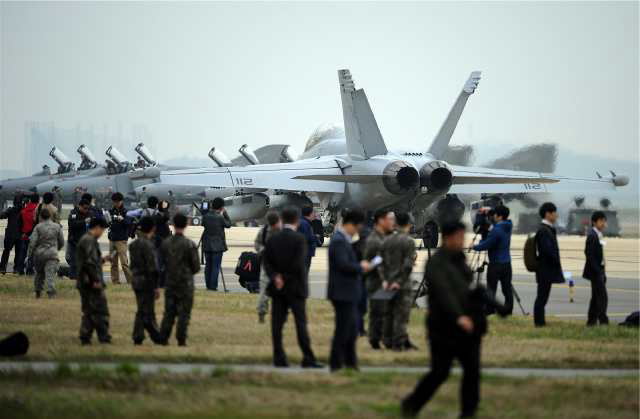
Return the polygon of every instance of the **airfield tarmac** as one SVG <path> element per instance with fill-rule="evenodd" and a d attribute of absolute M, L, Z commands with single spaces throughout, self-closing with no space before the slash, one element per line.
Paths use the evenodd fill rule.
<path fill-rule="evenodd" d="M 612 320 L 620 321 L 631 312 L 640 309 L 640 276 L 639 272 L 640 254 L 640 238 L 607 238 L 605 249 L 608 277 L 607 285 L 609 296 L 608 314 Z M 574 303 L 569 302 L 569 288 L 567 284 L 554 284 L 547 308 L 547 315 L 563 318 L 586 319 L 591 290 L 589 282 L 581 278 L 582 269 L 584 264 L 584 237 L 576 236 L 559 236 L 559 240 L 563 269 L 572 273 L 575 284 Z M 248 227 L 233 227 L 227 231 L 227 243 L 230 250 L 223 255 L 223 272 L 226 285 L 229 292 L 239 293 L 246 292 L 240 285 L 234 272 L 238 257 L 243 251 L 253 251 L 253 244 L 258 228 Z M 526 235 L 513 235 L 512 240 L 512 249 L 514 280 L 513 285 L 521 299 L 525 313 L 531 313 L 536 294 L 536 284 L 534 275 L 526 271 L 522 258 L 522 251 Z M 327 277 L 327 239 L 324 246 L 318 249 L 311 266 L 310 285 L 310 298 L 325 298 Z M 421 281 L 428 253 L 424 248 L 418 251 L 418 257 L 413 276 L 415 281 Z M 202 232 L 202 227 L 189 227 L 186 234 L 197 243 Z M 203 273 L 196 275 L 196 287 L 205 289 Z M 108 241 L 105 235 L 100 242 L 104 253 L 108 252 Z M 110 281 L 109 265 L 105 264 L 105 280 Z M 515 301 L 514 315 L 524 315 Z M 5 220 L 0 223 L 0 231 L 4 232 Z M 64 251 L 60 251 L 60 259 L 64 262 Z M 472 235 L 468 236 L 468 243 L 472 241 Z M 224 289 L 221 282 L 218 290 Z M 473 258 L 473 253 L 469 253 L 469 259 Z M 498 298 L 502 296 L 499 289 Z M 419 302 L 422 307 L 425 302 Z M 13 255 L 10 261 L 10 269 Z"/>

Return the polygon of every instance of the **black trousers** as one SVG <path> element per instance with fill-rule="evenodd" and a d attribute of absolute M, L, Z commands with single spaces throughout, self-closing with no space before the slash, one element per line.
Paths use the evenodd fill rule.
<path fill-rule="evenodd" d="M 331 370 L 337 370 L 345 366 L 349 368 L 357 368 L 356 344 L 358 333 L 358 302 L 332 301 L 335 315 L 335 326 L 330 355 L 330 366 Z"/>
<path fill-rule="evenodd" d="M 155 313 L 155 291 L 152 289 L 145 289 L 143 290 L 135 290 L 137 309 L 135 317 L 132 338 L 134 342 L 142 342 L 145 337 L 145 329 L 153 342 L 158 342 L 160 339 L 160 335 Z"/>
<path fill-rule="evenodd" d="M 18 263 L 20 238 L 12 238 L 4 237 L 4 247 L 0 261 L 0 271 L 6 271 L 11 250 L 14 249 L 14 265 L 13 270 L 17 272 L 17 267 Z"/>
<path fill-rule="evenodd" d="M 487 285 L 494 299 L 497 293 L 497 286 L 499 282 L 504 296 L 504 302 L 505 310 L 510 314 L 512 314 L 514 301 L 512 283 L 512 268 L 511 263 L 491 263 L 488 265 L 487 276 Z"/>
<path fill-rule="evenodd" d="M 587 325 L 594 325 L 598 323 L 603 324 L 609 324 L 609 320 L 607 316 L 608 296 L 606 288 L 606 276 L 602 274 L 599 278 L 590 280 L 591 284 L 591 298 L 589 306 Z"/>
<path fill-rule="evenodd" d="M 274 364 L 279 365 L 283 365 L 288 363 L 282 340 L 283 338 L 282 330 L 287 318 L 290 309 L 294 318 L 298 343 L 303 355 L 303 364 L 316 362 L 316 358 L 311 348 L 311 343 L 307 328 L 306 307 L 306 298 L 279 295 L 272 297 L 272 308 L 271 327 L 272 335 Z"/>
<path fill-rule="evenodd" d="M 465 338 L 464 341 L 445 341 L 435 338 L 430 338 L 431 358 L 431 370 L 419 382 L 415 389 L 403 402 L 404 407 L 410 411 L 416 413 L 431 399 L 441 384 L 448 378 L 454 358 L 459 361 L 463 370 L 463 374 L 461 390 L 461 403 L 462 417 L 473 417 L 479 403 L 480 357 L 481 337 Z"/>
<path fill-rule="evenodd" d="M 536 299 L 534 305 L 534 324 L 537 326 L 543 326 L 546 324 L 545 315 L 545 307 L 548 301 L 550 294 L 552 285 L 551 281 L 543 280 L 537 278 L 537 294 Z"/>

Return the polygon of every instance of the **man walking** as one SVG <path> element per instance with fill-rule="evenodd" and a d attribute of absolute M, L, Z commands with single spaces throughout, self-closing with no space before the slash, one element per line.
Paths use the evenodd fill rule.
<path fill-rule="evenodd" d="M 102 258 L 98 241 L 108 226 L 107 222 L 102 218 L 94 218 L 89 222 L 88 230 L 77 243 L 76 252 L 77 279 L 76 284 L 81 297 L 82 318 L 79 337 L 83 346 L 90 344 L 93 332 L 95 329 L 100 343 L 111 343 L 111 337 L 109 333 L 109 313 L 102 270 L 102 265 L 108 257 Z M 89 203 L 84 201 L 84 208 L 88 211 Z"/>
<path fill-rule="evenodd" d="M 365 219 L 364 212 L 354 209 L 345 211 L 342 218 L 342 225 L 337 228 L 331 239 L 328 252 L 329 266 L 329 275 L 327 296 L 334 308 L 335 318 L 335 326 L 330 355 L 330 371 L 340 370 L 343 366 L 352 369 L 358 369 L 356 349 L 356 342 L 358 335 L 358 304 L 361 294 L 362 283 L 361 274 L 369 269 L 369 262 L 365 260 L 359 262 L 352 245 L 352 238 L 359 230 Z"/>
<path fill-rule="evenodd" d="M 270 211 L 266 216 L 267 223 L 259 230 L 254 242 L 254 247 L 261 262 L 260 279 L 260 290 L 258 298 L 257 308 L 259 323 L 264 323 L 265 316 L 268 312 L 268 298 L 266 290 L 270 280 L 264 267 L 264 250 L 269 239 L 276 233 L 282 229 L 280 217 L 276 211 Z"/>
<path fill-rule="evenodd" d="M 487 273 L 487 286 L 493 297 L 497 294 L 497 284 L 500 283 L 504 299 L 506 309 L 510 315 L 513 310 L 512 270 L 510 250 L 511 236 L 513 226 L 511 220 L 508 219 L 510 211 L 508 207 L 501 205 L 495 208 L 493 218 L 494 224 L 487 237 L 474 246 L 474 251 L 483 251 L 488 250 L 489 263 Z"/>
<path fill-rule="evenodd" d="M 218 287 L 218 277 L 220 272 L 223 254 L 227 250 L 225 230 L 231 227 L 231 222 L 224 208 L 224 200 L 218 197 L 213 200 L 212 205 L 212 211 L 208 212 L 204 215 L 202 224 L 204 228 L 202 235 L 202 244 L 205 257 L 205 281 L 207 289 L 211 291 L 217 291 Z"/>
<path fill-rule="evenodd" d="M 305 261 L 305 265 L 307 269 L 307 273 L 309 272 L 312 259 L 315 255 L 318 244 L 318 240 L 311 223 L 314 218 L 314 214 L 313 207 L 309 206 L 304 206 L 301 211 L 302 215 L 298 229 L 298 230 L 305 238 L 307 245 L 307 252 Z"/>
<path fill-rule="evenodd" d="M 49 298 L 54 298 L 56 293 L 55 284 L 55 279 L 58 269 L 58 251 L 64 247 L 64 238 L 61 225 L 53 222 L 48 208 L 42 208 L 39 215 L 41 220 L 35 228 L 31 236 L 28 252 L 28 257 L 33 259 L 35 269 L 34 288 L 36 298 L 40 298 L 45 280 L 47 284 L 47 293 Z"/>
<path fill-rule="evenodd" d="M 162 260 L 166 270 L 165 295 L 165 309 L 161 326 L 159 344 L 167 345 L 177 316 L 176 337 L 179 346 L 186 346 L 187 331 L 193 305 L 194 293 L 194 276 L 200 269 L 200 262 L 196 244 L 184 235 L 187 225 L 187 217 L 179 212 L 173 218 L 174 234 L 165 240 L 161 247 Z"/>
<path fill-rule="evenodd" d="M 137 308 L 132 336 L 133 341 L 135 345 L 141 345 L 144 340 L 146 330 L 153 342 L 159 341 L 159 330 L 156 322 L 155 307 L 155 300 L 159 298 L 159 291 L 158 280 L 159 272 L 157 266 L 156 250 L 153 241 L 155 230 L 155 221 L 150 217 L 144 217 L 139 221 L 140 236 L 129 245 L 129 249 L 131 256 L 132 286 L 135 293 Z"/>
<path fill-rule="evenodd" d="M 369 298 L 369 341 L 372 348 L 377 350 L 381 348 L 380 343 L 383 337 L 383 325 L 387 303 L 383 300 L 375 300 L 371 299 L 374 293 L 381 289 L 383 284 L 382 270 L 374 269 L 365 274 L 365 281 Z M 381 253 L 383 243 L 387 236 L 392 233 L 395 227 L 395 216 L 393 212 L 385 209 L 379 209 L 374 214 L 374 228 L 367 238 L 364 255 L 365 260 L 370 261 Z"/>
<path fill-rule="evenodd" d="M 604 244 L 603 237 L 603 233 L 607 226 L 607 219 L 605 213 L 601 211 L 596 211 L 591 216 L 592 229 L 588 232 L 586 241 L 585 250 L 586 261 L 583 272 L 583 277 L 591 282 L 591 298 L 588 311 L 588 315 L 587 326 L 608 325 L 609 321 L 606 312 L 607 312 L 608 298 L 606 286 L 606 281 L 605 262 L 603 248 Z"/>
<path fill-rule="evenodd" d="M 87 231 L 87 225 L 92 219 L 89 210 L 91 203 L 85 200 L 81 200 L 76 207 L 70 213 L 68 219 L 68 233 L 65 258 L 69 266 L 69 274 L 71 279 L 77 279 L 76 254 L 76 246 Z"/>
<path fill-rule="evenodd" d="M 413 224 L 410 214 L 405 212 L 396 213 L 397 233 L 389 236 L 384 242 L 381 249 L 382 263 L 381 270 L 385 279 L 383 287 L 397 293 L 389 300 L 386 310 L 383 327 L 383 339 L 385 346 L 390 347 L 395 351 L 402 351 L 419 349 L 411 343 L 407 330 L 413 301 L 413 289 L 411 279 L 411 275 L 417 256 L 414 239 L 409 235 Z"/>
<path fill-rule="evenodd" d="M 0 273 L 5 274 L 7 271 L 8 262 L 11 250 L 14 249 L 14 260 L 13 273 L 17 274 L 19 254 L 20 250 L 19 248 L 21 239 L 21 226 L 20 215 L 22 207 L 22 195 L 14 195 L 13 206 L 6 209 L 0 215 L 0 219 L 7 219 L 7 223 L 4 236 L 4 246 L 0 262 Z"/>
<path fill-rule="evenodd" d="M 268 240 L 264 252 L 264 266 L 270 279 L 270 283 L 267 290 L 272 299 L 272 312 L 271 325 L 273 348 L 273 362 L 276 367 L 289 367 L 282 341 L 282 331 L 290 309 L 294 318 L 299 345 L 303 355 L 302 368 L 319 368 L 323 366 L 318 363 L 312 350 L 307 328 L 306 303 L 308 296 L 307 270 L 305 265 L 307 248 L 304 236 L 297 232 L 300 215 L 299 210 L 295 207 L 287 207 L 282 212 L 283 229 Z"/>
<path fill-rule="evenodd" d="M 535 238 L 537 254 L 537 268 L 536 272 L 537 294 L 534 306 L 534 324 L 538 327 L 542 327 L 546 325 L 545 314 L 545 307 L 548 301 L 553 283 L 564 283 L 564 278 L 561 263 L 556 229 L 554 225 L 558 217 L 557 208 L 553 203 L 547 202 L 540 207 L 539 212 L 542 222 L 536 234 Z"/>
<path fill-rule="evenodd" d="M 111 258 L 111 282 L 115 284 L 120 284 L 119 268 L 120 263 L 127 283 L 132 283 L 132 274 L 129 267 L 129 263 L 127 251 L 127 244 L 129 236 L 129 220 L 127 216 L 127 210 L 124 206 L 124 196 L 120 193 L 116 191 L 111 198 L 113 205 L 109 212 L 110 220 L 110 224 L 108 236 L 110 242 L 109 251 Z"/>
<path fill-rule="evenodd" d="M 413 391 L 402 403 L 402 412 L 404 417 L 415 417 L 421 409 L 432 397 L 441 384 L 448 378 L 454 358 L 459 361 L 463 370 L 461 398 L 462 398 L 462 418 L 473 417 L 479 401 L 480 359 L 481 336 L 486 332 L 486 320 L 482 321 L 484 317 L 480 317 L 476 325 L 472 319 L 472 302 L 469 288 L 473 278 L 472 270 L 467 266 L 463 251 L 465 244 L 465 225 L 459 222 L 442 225 L 442 245 L 428 261 L 425 270 L 425 280 L 429 283 L 427 324 L 432 366 L 430 372 L 423 377 Z"/>

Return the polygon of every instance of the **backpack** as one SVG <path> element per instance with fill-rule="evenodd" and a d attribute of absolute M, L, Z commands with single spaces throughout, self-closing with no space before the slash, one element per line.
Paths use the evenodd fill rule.
<path fill-rule="evenodd" d="M 238 260 L 235 270 L 235 274 L 239 276 L 240 284 L 247 289 L 246 283 L 251 282 L 259 282 L 260 274 L 260 259 L 257 253 L 246 251 L 247 252 L 242 252 Z"/>
<path fill-rule="evenodd" d="M 526 269 L 530 272 L 536 272 L 538 268 L 538 264 L 536 244 L 536 234 L 530 234 L 525 241 L 523 255 L 524 262 Z"/>
<path fill-rule="evenodd" d="M 626 318 L 624 322 L 620 323 L 621 326 L 633 327 L 637 328 L 640 327 L 640 311 L 634 311 L 628 316 Z"/>

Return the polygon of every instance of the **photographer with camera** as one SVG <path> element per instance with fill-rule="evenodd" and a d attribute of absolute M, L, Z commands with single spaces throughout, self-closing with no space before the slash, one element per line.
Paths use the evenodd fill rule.
<path fill-rule="evenodd" d="M 508 314 L 512 314 L 513 306 L 512 271 L 510 249 L 511 236 L 513 227 L 512 221 L 508 219 L 510 212 L 509 208 L 503 205 L 499 205 L 492 212 L 493 227 L 489 230 L 487 235 L 472 249 L 476 251 L 488 251 L 489 261 L 487 273 L 487 285 L 493 297 L 497 294 L 497 284 L 500 283 L 504 299 L 504 304 Z"/>

